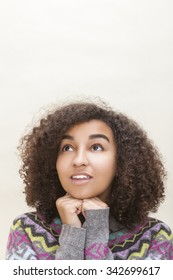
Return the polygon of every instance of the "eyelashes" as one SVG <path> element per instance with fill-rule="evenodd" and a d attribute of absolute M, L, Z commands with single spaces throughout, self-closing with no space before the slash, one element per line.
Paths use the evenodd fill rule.
<path fill-rule="evenodd" d="M 75 149 L 72 145 L 68 144 L 67 144 L 63 146 L 62 145 L 61 151 L 64 152 L 71 152 L 75 150 Z M 94 143 L 96 144 L 93 144 L 90 148 L 90 150 L 95 151 L 104 151 L 104 147 L 100 144 Z"/>
<path fill-rule="evenodd" d="M 67 152 L 71 150 L 69 149 L 73 150 L 74 148 L 70 145 L 64 145 L 61 150 L 63 151 L 61 152 Z"/>
<path fill-rule="evenodd" d="M 92 148 L 94 151 L 98 151 L 102 150 L 103 152 L 104 148 L 101 144 L 94 144 L 93 146 L 92 144 Z M 95 148 L 99 148 L 100 149 L 95 149 Z"/>

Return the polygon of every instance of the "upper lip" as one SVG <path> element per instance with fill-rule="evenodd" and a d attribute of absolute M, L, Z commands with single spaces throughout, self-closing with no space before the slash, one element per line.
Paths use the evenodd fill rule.
<path fill-rule="evenodd" d="M 82 175 L 87 176 L 92 178 L 92 177 L 89 173 L 85 172 L 77 172 L 73 173 L 70 177 L 72 178 L 73 176 Z"/>

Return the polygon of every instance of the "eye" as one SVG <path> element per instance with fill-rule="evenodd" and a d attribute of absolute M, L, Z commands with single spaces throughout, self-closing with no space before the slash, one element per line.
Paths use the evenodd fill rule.
<path fill-rule="evenodd" d="M 62 147 L 62 151 L 66 152 L 71 151 L 73 151 L 73 149 L 71 145 L 66 145 Z"/>
<path fill-rule="evenodd" d="M 105 149 L 101 146 L 103 145 L 98 144 L 95 144 L 92 146 L 92 150 L 97 151 L 103 151 Z"/>

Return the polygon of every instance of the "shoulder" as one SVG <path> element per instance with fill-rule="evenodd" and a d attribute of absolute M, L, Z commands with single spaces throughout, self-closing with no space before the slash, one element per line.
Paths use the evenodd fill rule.
<path fill-rule="evenodd" d="M 24 213 L 17 216 L 13 221 L 13 225 L 20 224 L 22 224 L 26 221 L 28 221 L 32 219 L 32 216 L 35 220 L 38 214 L 37 212 L 26 212 L 28 213 Z"/>
<path fill-rule="evenodd" d="M 18 215 L 16 218 L 15 217 L 12 224 L 11 229 L 14 230 L 17 228 L 22 227 L 25 222 L 26 220 L 27 222 L 28 216 L 28 215 L 32 214 L 32 212 L 28 213 L 30 212 Z"/>
<path fill-rule="evenodd" d="M 135 233 L 140 232 L 142 236 L 144 235 L 149 237 L 150 235 L 150 240 L 155 239 L 155 238 L 160 236 L 163 239 L 172 240 L 173 238 L 172 232 L 170 227 L 167 224 L 160 220 L 152 217 L 148 217 L 144 222 L 136 226 L 134 231 Z"/>
<path fill-rule="evenodd" d="M 172 235 L 172 231 L 170 227 L 164 222 L 158 219 L 150 217 L 149 216 L 145 223 L 145 226 L 149 226 L 147 227 L 152 231 L 154 232 L 152 233 L 158 234 L 160 232 L 164 232 L 171 236 Z"/>
<path fill-rule="evenodd" d="M 150 234 L 150 237 L 152 234 L 152 236 L 160 232 L 160 231 L 164 231 L 168 233 L 167 234 L 171 235 L 172 233 L 171 229 L 170 228 L 167 224 L 160 220 L 152 217 L 147 217 L 144 221 L 139 224 L 133 224 L 132 228 L 130 229 L 128 229 L 122 225 L 117 223 L 113 218 L 110 222 L 110 227 L 112 232 L 120 230 L 126 234 L 132 235 L 133 236 L 134 234 L 138 236 L 141 236 L 146 233 L 147 234 L 151 233 Z"/>
<path fill-rule="evenodd" d="M 151 230 L 153 233 L 153 239 L 157 240 L 158 241 L 166 241 L 172 244 L 173 244 L 173 234 L 171 228 L 164 222 L 160 220 L 152 218 L 150 218 L 150 220 L 153 224 L 151 228 Z"/>
<path fill-rule="evenodd" d="M 114 228 L 114 234 L 110 235 L 110 239 L 109 243 L 112 249 L 115 254 L 117 259 L 122 257 L 122 252 L 125 252 L 129 254 L 125 259 L 173 259 L 173 235 L 171 230 L 169 226 L 161 220 L 150 217 L 148 217 L 142 223 L 138 224 L 134 224 L 133 229 L 129 229 L 121 227 Z"/>
<path fill-rule="evenodd" d="M 12 225 L 11 229 L 14 230 L 21 228 L 23 229 L 32 228 L 41 228 L 45 230 L 46 231 L 50 231 L 50 232 L 54 231 L 60 233 L 62 224 L 60 219 L 57 217 L 53 219 L 51 223 L 46 223 L 46 220 L 44 216 L 39 213 L 35 211 L 36 212 L 28 212 L 20 215 L 15 218 Z"/>
<path fill-rule="evenodd" d="M 125 242 L 126 246 L 129 242 L 129 246 L 130 246 L 134 243 L 140 242 L 143 241 L 148 244 L 149 247 L 151 245 L 150 244 L 156 240 L 160 242 L 161 240 L 165 240 L 172 244 L 173 240 L 173 237 L 172 232 L 169 226 L 165 223 L 158 219 L 150 217 L 147 217 L 142 223 L 133 225 L 133 228 L 129 229 L 119 225 L 114 225 L 114 230 L 110 232 L 111 234 L 111 238 L 116 237 L 116 242 L 119 243 Z"/>

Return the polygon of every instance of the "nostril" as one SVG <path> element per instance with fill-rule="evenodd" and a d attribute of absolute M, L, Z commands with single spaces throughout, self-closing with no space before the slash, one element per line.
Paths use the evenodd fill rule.
<path fill-rule="evenodd" d="M 73 165 L 79 167 L 80 166 L 84 166 L 88 165 L 88 160 L 86 158 L 82 157 L 77 157 L 79 158 L 75 158 L 73 161 Z"/>

